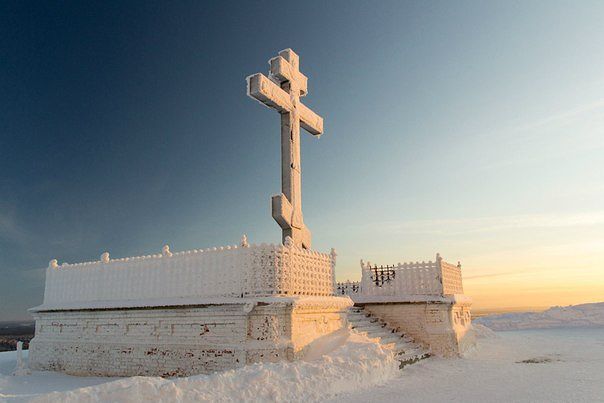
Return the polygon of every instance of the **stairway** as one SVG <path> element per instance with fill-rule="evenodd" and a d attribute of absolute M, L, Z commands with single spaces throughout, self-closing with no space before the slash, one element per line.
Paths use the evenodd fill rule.
<path fill-rule="evenodd" d="M 378 338 L 380 343 L 385 348 L 394 350 L 401 369 L 407 365 L 413 364 L 421 360 L 429 357 L 430 355 L 424 348 L 417 344 L 409 337 L 388 327 L 387 324 L 378 318 L 373 316 L 359 307 L 351 307 L 348 312 L 348 321 L 352 328 L 359 333 L 364 333 L 370 338 Z"/>

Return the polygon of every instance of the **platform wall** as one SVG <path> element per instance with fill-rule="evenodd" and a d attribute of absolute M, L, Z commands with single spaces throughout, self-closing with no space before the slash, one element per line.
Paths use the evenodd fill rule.
<path fill-rule="evenodd" d="M 184 376 L 240 367 L 248 363 L 292 359 L 303 354 L 305 347 L 318 338 L 342 328 L 346 323 L 345 311 L 351 304 L 350 299 L 330 297 L 321 299 L 301 299 L 279 303 L 211 305 L 206 306 L 115 310 L 93 310 L 36 312 L 36 335 L 30 345 L 30 368 L 38 370 L 54 370 L 76 375 L 117 376 L 150 375 L 157 376 Z"/>
<path fill-rule="evenodd" d="M 385 321 L 391 327 L 400 330 L 428 348 L 435 355 L 447 357 L 461 356 L 471 342 L 466 337 L 471 325 L 470 304 L 438 302 L 395 302 L 391 303 L 367 303 L 361 305 L 371 314 Z"/>

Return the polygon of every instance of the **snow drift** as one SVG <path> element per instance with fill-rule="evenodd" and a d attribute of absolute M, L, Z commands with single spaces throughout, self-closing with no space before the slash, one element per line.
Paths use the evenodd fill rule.
<path fill-rule="evenodd" d="M 565 327 L 600 327 L 604 326 L 604 302 L 596 303 L 562 307 L 559 306 L 553 307 L 543 312 L 533 312 L 511 313 L 485 316 L 477 319 L 474 322 L 488 327 L 493 330 L 499 331 L 504 330 L 539 329 Z"/>
<path fill-rule="evenodd" d="M 497 338 L 496 333 L 490 328 L 475 322 L 473 322 L 470 331 L 470 336 L 476 339 L 490 339 Z"/>
<path fill-rule="evenodd" d="M 382 349 L 381 345 L 363 336 L 344 330 L 311 345 L 307 360 L 287 362 L 254 364 L 243 368 L 209 375 L 203 375 L 174 379 L 165 379 L 157 377 L 133 377 L 65 392 L 55 392 L 34 397 L 30 401 L 37 402 L 84 402 L 117 401 L 139 402 L 154 401 L 170 402 L 207 401 L 312 401 L 323 400 L 327 397 L 357 389 L 361 389 L 383 383 L 400 373 L 397 362 L 390 350 Z"/>

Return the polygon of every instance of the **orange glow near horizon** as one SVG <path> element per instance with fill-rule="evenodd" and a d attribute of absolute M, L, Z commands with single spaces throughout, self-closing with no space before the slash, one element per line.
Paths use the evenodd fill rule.
<path fill-rule="evenodd" d="M 604 300 L 604 269 L 602 265 L 604 249 L 594 248 L 590 250 L 585 250 L 588 245 L 584 244 L 577 248 L 559 248 L 557 254 L 545 254 L 541 256 L 528 256 L 522 253 L 506 258 L 509 266 L 492 265 L 489 270 L 481 270 L 470 265 L 479 262 L 470 262 L 464 274 L 464 292 L 473 298 L 475 309 L 519 308 L 524 307 L 548 307 L 558 305 L 570 305 L 593 302 L 600 302 Z"/>
<path fill-rule="evenodd" d="M 368 237 L 363 240 L 364 245 L 369 245 L 376 250 L 374 254 L 362 256 L 367 260 L 381 264 L 405 261 L 434 259 L 434 251 L 440 252 L 444 260 L 453 263 L 461 260 L 464 293 L 472 298 L 474 310 L 494 310 L 543 308 L 604 301 L 604 212 L 594 211 L 589 213 L 547 214 L 419 221 L 395 223 L 375 223 L 369 232 L 387 228 L 390 236 L 375 240 Z M 343 269 L 338 279 L 358 279 L 360 272 L 356 269 Z M 353 267 L 354 261 L 348 262 L 343 250 L 342 266 Z M 400 245 L 407 245 L 402 251 Z"/>

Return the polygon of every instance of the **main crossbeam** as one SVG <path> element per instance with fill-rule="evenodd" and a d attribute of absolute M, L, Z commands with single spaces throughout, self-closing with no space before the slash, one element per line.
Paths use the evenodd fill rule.
<path fill-rule="evenodd" d="M 280 113 L 294 112 L 294 107 L 290 95 L 278 85 L 261 73 L 257 73 L 248 78 L 248 95 L 256 99 L 271 108 L 275 109 Z M 305 105 L 300 102 L 297 105 L 297 112 L 299 116 L 301 126 L 311 134 L 317 136 L 323 134 L 323 118 L 315 113 Z"/>

